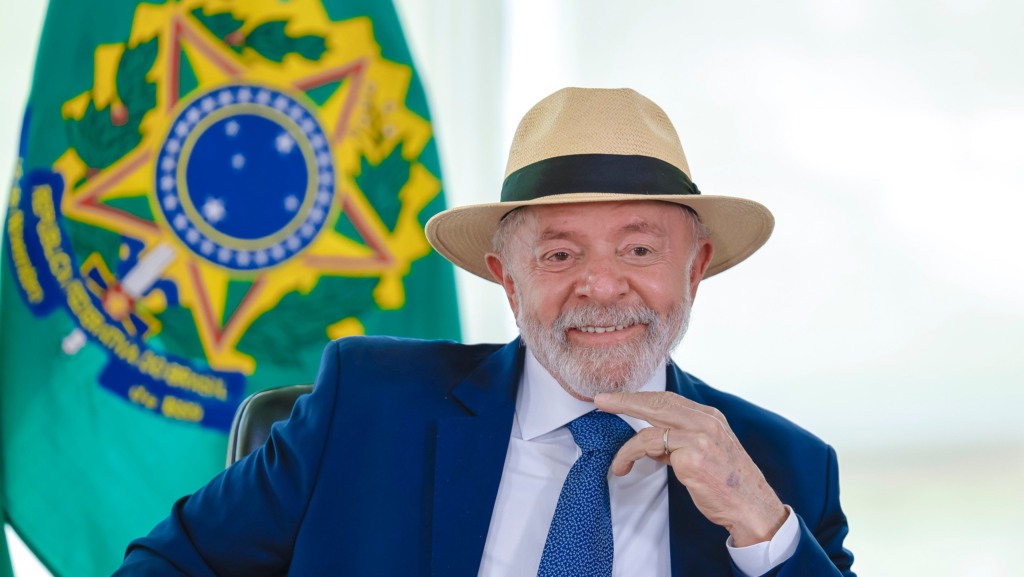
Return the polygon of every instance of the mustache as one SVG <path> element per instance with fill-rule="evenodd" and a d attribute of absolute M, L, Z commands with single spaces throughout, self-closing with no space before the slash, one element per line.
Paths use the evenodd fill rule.
<path fill-rule="evenodd" d="M 588 326 L 627 326 L 635 324 L 655 325 L 660 322 L 659 316 L 653 309 L 641 303 L 622 306 L 604 306 L 593 304 L 586 304 L 561 313 L 554 321 L 552 327 L 557 333 L 564 335 L 566 330 Z"/>

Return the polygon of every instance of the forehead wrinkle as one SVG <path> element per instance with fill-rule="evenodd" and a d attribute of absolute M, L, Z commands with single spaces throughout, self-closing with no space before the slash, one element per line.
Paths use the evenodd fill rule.
<path fill-rule="evenodd" d="M 539 238 L 541 240 L 571 240 L 582 235 L 586 236 L 586 232 L 579 232 L 569 229 L 563 229 L 550 226 L 541 231 Z M 664 233 L 663 228 L 644 220 L 628 223 L 622 226 L 619 230 L 622 233 L 644 233 L 657 234 Z"/>

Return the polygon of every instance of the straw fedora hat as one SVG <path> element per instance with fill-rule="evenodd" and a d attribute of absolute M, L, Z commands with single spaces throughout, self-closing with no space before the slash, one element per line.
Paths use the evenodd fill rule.
<path fill-rule="evenodd" d="M 454 264 L 487 280 L 494 281 L 485 263 L 485 255 L 492 251 L 492 238 L 502 218 L 512 210 L 526 206 L 591 202 L 656 200 L 690 206 L 710 232 L 715 251 L 704 279 L 740 263 L 764 244 L 773 230 L 774 218 L 767 208 L 756 202 L 736 197 L 703 195 L 692 182 L 689 168 L 678 135 L 663 109 L 632 89 L 599 89 L 565 88 L 543 99 L 526 113 L 517 130 L 511 145 L 500 202 L 457 207 L 439 213 L 429 220 L 424 230 L 431 245 Z"/>

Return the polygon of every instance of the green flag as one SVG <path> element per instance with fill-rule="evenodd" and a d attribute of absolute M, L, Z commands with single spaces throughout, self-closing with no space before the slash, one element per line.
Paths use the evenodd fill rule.
<path fill-rule="evenodd" d="M 0 537 L 0 577 L 12 577 L 13 573 L 6 538 L 5 524 L 6 522 L 4 512 L 0 509 Z M 0 446 L 0 495 L 3 495 L 3 471 L 2 446 Z"/>
<path fill-rule="evenodd" d="M 258 389 L 312 380 L 327 339 L 367 333 L 458 339 L 459 333 L 452 270 L 426 243 L 422 226 L 443 204 L 439 165 L 424 95 L 391 2 L 375 0 L 224 1 L 198 0 L 158 3 L 110 0 L 100 5 L 73 0 L 52 0 L 45 22 L 6 221 L 0 294 L 0 378 L 4 514 L 26 543 L 55 575 L 107 575 L 118 565 L 128 540 L 145 533 L 168 512 L 173 500 L 197 488 L 223 467 L 227 429 L 238 401 Z"/>

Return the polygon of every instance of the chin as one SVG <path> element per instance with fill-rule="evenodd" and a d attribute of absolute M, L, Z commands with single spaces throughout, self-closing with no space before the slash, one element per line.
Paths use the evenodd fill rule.
<path fill-rule="evenodd" d="M 576 396 L 591 401 L 598 393 L 631 392 L 638 392 L 651 377 L 653 373 L 647 376 L 614 374 L 602 373 L 582 379 L 571 379 L 559 378 L 560 382 Z"/>

